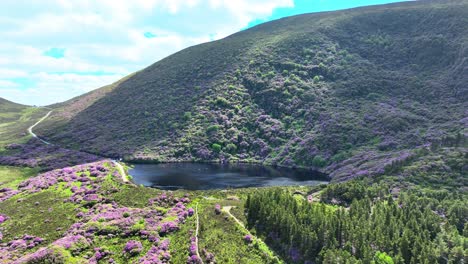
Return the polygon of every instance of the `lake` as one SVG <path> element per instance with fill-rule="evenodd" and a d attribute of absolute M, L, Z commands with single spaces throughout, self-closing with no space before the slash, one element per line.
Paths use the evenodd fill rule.
<path fill-rule="evenodd" d="M 132 164 L 133 168 L 129 170 L 129 174 L 133 177 L 133 182 L 137 184 L 141 184 L 145 186 L 169 190 L 181 189 L 194 190 L 220 189 L 254 187 L 277 186 L 306 185 L 315 185 L 327 183 L 328 179 L 325 174 L 311 170 L 286 168 L 248 164 L 226 164 L 204 163 L 162 163 L 158 164 Z"/>

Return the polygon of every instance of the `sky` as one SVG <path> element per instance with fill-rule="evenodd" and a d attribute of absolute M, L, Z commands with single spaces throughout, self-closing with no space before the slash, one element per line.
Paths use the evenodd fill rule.
<path fill-rule="evenodd" d="M 111 83 L 131 73 L 141 69 L 173 53 L 190 46 L 223 38 L 238 31 L 243 30 L 261 23 L 287 16 L 305 13 L 336 10 L 362 6 L 399 2 L 403 0 L 98 0 L 1 0 L 0 8 L 0 97 L 19 103 L 30 105 L 46 105 L 67 100 L 84 93 Z"/>

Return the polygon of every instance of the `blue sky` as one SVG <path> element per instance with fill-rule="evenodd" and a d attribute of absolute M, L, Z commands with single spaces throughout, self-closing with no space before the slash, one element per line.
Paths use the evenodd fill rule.
<path fill-rule="evenodd" d="M 24 104 L 35 105 L 45 105 L 65 100 L 113 82 L 128 74 L 145 67 L 173 53 L 189 46 L 222 38 L 243 29 L 268 21 L 291 15 L 313 12 L 328 11 L 370 5 L 400 2 L 396 0 L 208 0 L 45 0 L 38 1 L 18 0 L 3 0 L 0 4 L 0 89 L 0 97 Z"/>

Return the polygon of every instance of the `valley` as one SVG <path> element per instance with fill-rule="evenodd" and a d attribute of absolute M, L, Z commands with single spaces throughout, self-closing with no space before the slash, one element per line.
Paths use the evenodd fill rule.
<path fill-rule="evenodd" d="M 329 12 L 298 15 L 261 24 L 222 39 L 184 49 L 114 83 L 61 103 L 40 107 L 22 105 L 0 98 L 0 263 L 146 263 L 229 264 L 240 263 L 329 264 L 466 263 L 468 254 L 468 85 L 468 2 L 461 0 L 414 1 Z"/>

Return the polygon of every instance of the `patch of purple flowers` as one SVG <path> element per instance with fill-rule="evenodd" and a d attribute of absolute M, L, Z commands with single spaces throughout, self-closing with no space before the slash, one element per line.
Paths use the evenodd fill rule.
<path fill-rule="evenodd" d="M 163 235 L 167 234 L 171 232 L 177 231 L 179 229 L 178 224 L 172 221 L 168 221 L 170 222 L 166 222 L 161 225 L 160 234 Z"/>
<path fill-rule="evenodd" d="M 67 167 L 67 166 L 93 162 L 101 160 L 103 159 L 98 156 L 74 150 L 65 149 L 55 145 L 48 145 L 44 144 L 38 139 L 33 138 L 25 144 L 14 144 L 14 149 L 20 150 L 17 153 L 6 156 L 0 156 L 0 164 L 7 165 L 16 166 L 39 167 L 45 171 Z"/>
<path fill-rule="evenodd" d="M 202 260 L 196 255 L 191 255 L 193 256 L 189 256 L 187 260 L 187 264 L 201 264 L 202 262 Z"/>
<path fill-rule="evenodd" d="M 140 253 L 143 249 L 141 242 L 133 240 L 131 240 L 127 242 L 123 250 L 124 253 L 127 254 L 132 255 L 136 255 Z"/>
<path fill-rule="evenodd" d="M 220 214 L 221 212 L 221 206 L 218 204 L 216 204 L 215 207 L 215 212 L 216 214 Z"/>
<path fill-rule="evenodd" d="M 10 188 L 1 188 L 0 191 L 0 202 L 2 202 L 19 193 L 19 191 L 18 190 L 14 190 Z"/>
<path fill-rule="evenodd" d="M 0 214 L 0 224 L 4 222 L 9 218 L 5 215 Z"/>
<path fill-rule="evenodd" d="M 142 208 L 131 208 L 123 206 L 108 200 L 109 188 L 104 189 L 101 185 L 113 171 L 112 162 L 104 161 L 55 170 L 44 173 L 20 183 L 17 191 L 6 199 L 17 193 L 35 193 L 50 188 L 58 188 L 59 183 L 70 190 L 71 196 L 63 202 L 83 203 L 84 209 L 80 206 L 75 209 L 79 221 L 71 225 L 69 229 L 64 232 L 63 236 L 45 247 L 26 255 L 27 250 L 31 249 L 42 243 L 43 239 L 27 235 L 19 239 L 0 244 L 0 262 L 10 262 L 17 259 L 39 263 L 60 257 L 54 248 L 63 248 L 74 254 L 78 254 L 92 247 L 96 237 L 117 237 L 126 238 L 131 237 L 135 240 L 129 240 L 123 249 L 124 253 L 129 255 L 138 254 L 143 250 L 142 243 L 136 239 L 148 240 L 152 245 L 146 254 L 139 259 L 139 263 L 169 263 L 171 256 L 169 252 L 169 240 L 161 240 L 160 235 L 165 235 L 178 230 L 180 225 L 184 223 L 187 217 L 194 214 L 193 209 L 185 207 L 190 201 L 188 194 L 181 198 L 175 197 L 173 193 L 163 193 L 154 198 L 149 200 L 149 206 Z M 90 263 L 96 263 L 108 258 L 111 252 L 101 248 L 94 248 L 94 254 L 86 259 Z M 13 192 L 13 190 L 5 188 L 0 190 L 0 198 L 6 197 L 4 194 Z M 2 223 L 7 217 L 1 214 Z M 165 218 L 176 220 L 164 221 Z M 168 209 L 161 211 L 160 207 Z M 3 239 L 1 232 L 0 239 Z M 109 258 L 109 263 L 113 263 Z M 119 181 L 120 177 L 115 178 Z"/>
<path fill-rule="evenodd" d="M 150 264 L 152 264 L 157 263 L 155 264 L 164 263 L 169 263 L 171 256 L 168 250 L 169 250 L 169 240 L 167 239 L 160 242 L 159 245 L 153 245 L 148 251 L 145 256 L 144 256 L 139 259 L 139 263 Z"/>

